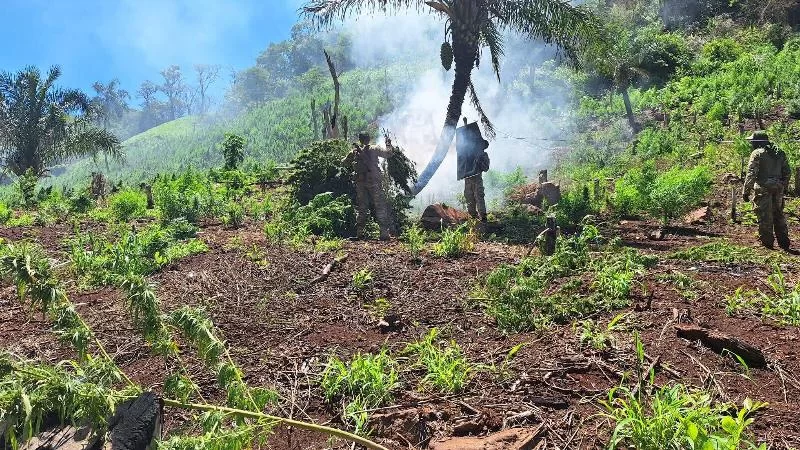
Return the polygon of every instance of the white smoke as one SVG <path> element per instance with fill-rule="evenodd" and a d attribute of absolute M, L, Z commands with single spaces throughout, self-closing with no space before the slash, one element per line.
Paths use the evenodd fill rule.
<path fill-rule="evenodd" d="M 422 60 L 428 69 L 413 82 L 413 88 L 401 95 L 399 107 L 379 120 L 381 127 L 390 130 L 397 144 L 401 146 L 421 171 L 431 158 L 441 132 L 451 91 L 453 72 L 445 72 L 439 61 L 439 50 L 444 34 L 443 22 L 429 14 L 412 13 L 394 17 L 377 16 L 353 19 L 346 27 L 353 35 L 353 59 L 365 65 L 395 63 L 411 60 Z M 514 85 L 509 81 L 519 77 L 520 73 L 530 75 L 535 86 L 535 71 L 538 64 L 552 56 L 553 50 L 541 44 L 509 36 L 501 72 L 503 82 L 499 83 L 490 65 L 488 50 L 484 51 L 480 68 L 473 70 L 473 82 L 484 110 L 495 126 L 497 137 L 490 144 L 488 151 L 493 171 L 510 172 L 519 167 L 531 179 L 540 168 L 546 168 L 550 162 L 549 149 L 555 145 L 553 139 L 563 138 L 563 112 L 569 98 L 550 100 L 550 114 L 542 114 L 542 104 L 535 105 L 529 94 L 530 85 Z M 428 185 L 417 198 L 417 207 L 441 201 L 454 204 L 458 194 L 463 188 L 463 182 L 456 181 L 456 157 L 453 143 L 446 158 Z M 480 119 L 467 94 L 462 110 L 462 116 L 472 122 Z"/>

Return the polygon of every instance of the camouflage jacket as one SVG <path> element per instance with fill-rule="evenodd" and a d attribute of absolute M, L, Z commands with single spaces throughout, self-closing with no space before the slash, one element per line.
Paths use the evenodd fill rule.
<path fill-rule="evenodd" d="M 786 156 L 784 152 L 779 150 L 770 151 L 764 148 L 758 148 L 751 153 L 749 164 L 744 186 L 744 194 L 749 195 L 753 188 L 775 192 L 785 190 L 788 186 L 790 175 L 790 170 Z"/>
<path fill-rule="evenodd" d="M 378 161 L 378 157 L 389 158 L 392 153 L 391 149 L 384 149 L 378 146 L 371 145 L 365 146 L 355 146 L 348 155 L 344 158 L 343 163 L 346 165 L 353 165 L 356 176 L 356 181 L 373 180 L 380 180 L 380 171 Z"/>

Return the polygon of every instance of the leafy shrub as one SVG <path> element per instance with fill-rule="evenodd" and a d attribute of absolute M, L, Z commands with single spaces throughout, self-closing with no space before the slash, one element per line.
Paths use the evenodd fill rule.
<path fill-rule="evenodd" d="M 19 176 L 15 184 L 16 190 L 20 197 L 22 205 L 26 207 L 34 206 L 37 202 L 36 189 L 38 182 L 38 176 L 34 173 L 32 169 L 28 169 L 23 175 Z"/>
<path fill-rule="evenodd" d="M 700 166 L 692 169 L 674 168 L 658 176 L 655 181 L 650 196 L 650 209 L 653 216 L 663 220 L 664 225 L 668 224 L 670 220 L 678 217 L 697 205 L 707 194 L 710 190 L 711 174 L 708 168 Z"/>
<path fill-rule="evenodd" d="M 526 258 L 516 265 L 502 265 L 488 274 L 475 294 L 485 303 L 486 312 L 495 319 L 500 329 L 513 332 L 545 329 L 553 323 L 564 323 L 603 311 L 607 311 L 626 306 L 636 277 L 654 261 L 640 255 L 633 249 L 621 250 L 612 245 L 601 248 L 595 253 L 591 253 L 591 247 L 597 245 L 601 238 L 594 226 L 586 225 L 580 234 L 569 238 L 559 238 L 555 255 L 547 257 Z M 587 279 L 594 280 L 587 286 L 583 286 Z"/>
<path fill-rule="evenodd" d="M 223 221 L 226 226 L 236 229 L 236 228 L 240 228 L 243 223 L 244 215 L 244 210 L 242 206 L 237 202 L 229 202 L 226 208 L 225 215 Z"/>
<path fill-rule="evenodd" d="M 426 235 L 425 231 L 417 224 L 414 224 L 413 226 L 406 228 L 401 237 L 401 238 L 409 252 L 413 261 L 419 261 L 422 252 L 425 247 Z"/>
<path fill-rule="evenodd" d="M 440 257 L 454 258 L 459 257 L 469 252 L 474 248 L 476 237 L 467 223 L 456 228 L 448 229 L 443 230 L 439 242 L 433 245 L 434 254 Z"/>
<path fill-rule="evenodd" d="M 614 192 L 610 197 L 609 201 L 614 214 L 623 217 L 629 217 L 637 215 L 638 212 L 647 210 L 649 207 L 649 196 L 654 181 L 657 175 L 657 171 L 652 163 L 646 163 L 640 167 L 636 167 L 626 172 L 623 176 L 616 180 Z"/>
<path fill-rule="evenodd" d="M 236 170 L 239 164 L 244 161 L 244 155 L 243 150 L 245 145 L 245 141 L 242 137 L 232 133 L 225 133 L 225 137 L 223 142 L 221 145 L 225 164 L 224 166 L 225 170 Z"/>
<path fill-rule="evenodd" d="M 139 230 L 131 230 L 124 226 L 110 232 L 108 236 L 116 236 L 117 240 L 110 240 L 108 237 L 91 233 L 82 233 L 70 242 L 70 257 L 75 271 L 94 285 L 111 284 L 118 284 L 132 275 L 147 275 L 176 260 L 190 255 L 207 251 L 207 246 L 197 239 L 183 239 L 189 232 L 185 223 L 180 221 L 176 221 L 163 228 L 158 224 L 152 224 Z"/>
<path fill-rule="evenodd" d="M 505 242 L 512 244 L 523 244 L 532 242 L 545 226 L 546 216 L 542 214 L 536 214 L 529 211 L 520 205 L 513 204 L 494 214 L 496 220 L 500 225 L 500 229 L 497 234 L 497 238 Z"/>
<path fill-rule="evenodd" d="M 138 190 L 129 188 L 121 191 L 111 197 L 109 201 L 109 206 L 114 216 L 121 222 L 127 222 L 135 218 L 139 218 L 145 215 L 147 206 L 147 198 L 145 194 Z"/>
<path fill-rule="evenodd" d="M 317 194 L 307 205 L 288 209 L 285 213 L 285 220 L 295 227 L 304 229 L 311 233 L 329 238 L 350 236 L 354 233 L 355 225 L 355 217 L 353 208 L 349 197 L 345 196 L 334 197 L 332 193 Z"/>
<path fill-rule="evenodd" d="M 755 291 L 746 291 L 741 288 L 737 289 L 733 294 L 726 297 L 726 312 L 730 315 L 742 310 L 760 313 L 764 318 L 769 318 L 782 325 L 800 326 L 800 288 L 796 286 L 789 286 L 779 266 L 776 265 L 772 273 L 767 279 L 765 284 L 769 289 L 765 292 L 760 289 Z"/>
<path fill-rule="evenodd" d="M 215 191 L 211 181 L 195 171 L 189 170 L 177 176 L 158 178 L 153 186 L 154 202 L 160 213 L 162 219 L 166 221 L 182 217 L 195 224 L 201 217 L 213 217 L 222 213 L 223 199 L 221 195 Z"/>
<path fill-rule="evenodd" d="M 398 385 L 398 375 L 394 367 L 396 363 L 384 349 L 378 355 L 366 354 L 356 354 L 348 365 L 334 355 L 329 358 L 321 378 L 321 385 L 326 401 L 332 402 L 340 398 L 346 402 L 343 413 L 344 418 L 354 424 L 356 433 L 365 433 L 368 419 L 368 410 L 382 406 L 392 400 L 392 392 Z"/>
<path fill-rule="evenodd" d="M 407 345 L 403 353 L 417 357 L 413 366 L 423 367 L 426 373 L 421 383 L 432 387 L 440 392 L 449 394 L 461 392 L 468 382 L 474 368 L 465 358 L 461 349 L 454 340 L 445 346 L 436 343 L 439 333 L 438 329 L 434 328 L 419 341 Z"/>
<path fill-rule="evenodd" d="M 578 224 L 584 221 L 585 217 L 597 214 L 600 210 L 601 205 L 599 201 L 592 198 L 588 184 L 581 186 L 576 186 L 569 190 L 563 193 L 561 199 L 556 207 L 556 218 L 559 225 L 568 228 L 573 228 Z"/>
<path fill-rule="evenodd" d="M 741 409 L 736 410 L 735 405 L 727 404 L 714 404 L 711 395 L 703 391 L 690 389 L 679 383 L 658 388 L 652 396 L 643 397 L 623 388 L 613 389 L 604 403 L 607 411 L 606 416 L 616 424 L 608 448 L 622 448 L 628 446 L 643 450 L 678 450 L 687 448 L 700 449 L 712 448 L 727 449 L 745 448 L 766 450 L 766 445 L 758 446 L 748 439 L 746 431 L 753 422 L 752 414 L 766 405 L 746 399 Z"/>
<path fill-rule="evenodd" d="M 11 209 L 4 203 L 0 203 L 0 224 L 5 224 L 10 220 L 13 215 L 13 213 Z"/>
<path fill-rule="evenodd" d="M 355 291 L 362 293 L 371 287 L 374 281 L 373 272 L 367 268 L 363 268 L 353 274 L 352 279 L 352 286 Z"/>
<path fill-rule="evenodd" d="M 688 261 L 703 261 L 730 264 L 753 263 L 759 264 L 765 262 L 766 258 L 758 253 L 751 247 L 736 245 L 723 240 L 718 240 L 713 242 L 693 247 L 673 253 L 670 257 Z"/>
<path fill-rule="evenodd" d="M 329 192 L 335 197 L 347 195 L 353 198 L 354 194 L 351 172 L 343 167 L 342 161 L 350 150 L 349 144 L 341 140 L 331 140 L 322 142 L 315 142 L 310 147 L 303 150 L 292 160 L 293 169 L 287 180 L 292 187 L 294 197 L 301 205 L 305 205 L 321 193 Z"/>

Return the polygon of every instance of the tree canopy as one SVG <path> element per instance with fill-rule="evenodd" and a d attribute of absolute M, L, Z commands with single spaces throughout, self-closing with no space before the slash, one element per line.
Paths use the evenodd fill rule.
<path fill-rule="evenodd" d="M 90 120 L 91 102 L 83 92 L 73 89 L 62 89 L 54 84 L 61 74 L 59 66 L 51 67 L 44 78 L 38 68 L 29 66 L 14 74 L 0 73 L 0 153 L 4 167 L 19 176 L 29 171 L 38 176 L 45 175 L 49 167 L 72 158 L 103 153 L 113 157 L 122 157 L 122 152 L 118 138 L 106 130 L 93 125 Z"/>

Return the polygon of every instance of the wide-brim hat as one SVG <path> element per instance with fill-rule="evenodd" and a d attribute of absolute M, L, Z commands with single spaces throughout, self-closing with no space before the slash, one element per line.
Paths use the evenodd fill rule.
<path fill-rule="evenodd" d="M 746 140 L 753 142 L 769 142 L 769 137 L 766 131 L 760 130 L 756 130 L 758 131 L 754 131 L 751 135 L 746 138 Z"/>

